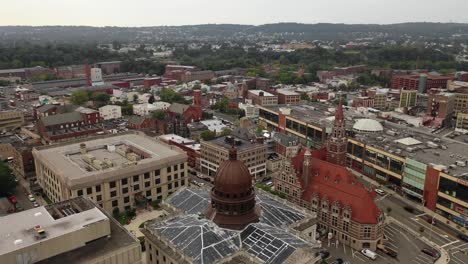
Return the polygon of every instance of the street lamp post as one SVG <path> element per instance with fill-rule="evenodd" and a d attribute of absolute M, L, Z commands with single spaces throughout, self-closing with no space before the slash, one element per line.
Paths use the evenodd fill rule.
<path fill-rule="evenodd" d="M 432 241 L 432 239 L 433 225 L 435 224 L 434 220 L 435 222 L 435 215 L 433 215 L 431 219 L 431 223 L 429 224 L 431 224 L 429 237 L 429 241 L 433 242 Z"/>

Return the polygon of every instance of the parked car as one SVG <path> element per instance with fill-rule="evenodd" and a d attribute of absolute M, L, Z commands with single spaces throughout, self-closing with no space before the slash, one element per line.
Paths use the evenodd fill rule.
<path fill-rule="evenodd" d="M 368 249 L 362 249 L 361 252 L 362 254 L 371 259 L 374 260 L 377 258 L 377 254 L 374 252 Z"/>
<path fill-rule="evenodd" d="M 424 248 L 420 251 L 432 257 L 436 258 L 436 259 L 440 257 L 440 253 L 436 250 L 432 248 Z"/>
<path fill-rule="evenodd" d="M 393 250 L 390 248 L 389 248 L 382 244 L 378 244 L 377 247 L 377 249 L 383 252 L 387 255 L 391 257 L 396 258 L 398 254 L 397 253 L 397 252 Z"/>
<path fill-rule="evenodd" d="M 457 237 L 461 240 L 467 242 L 468 242 L 468 235 L 460 234 L 458 234 Z"/>
<path fill-rule="evenodd" d="M 404 206 L 404 210 L 409 211 L 407 212 L 414 213 L 415 212 L 415 208 L 411 206 L 407 205 L 408 206 Z"/>
<path fill-rule="evenodd" d="M 321 251 L 319 252 L 320 254 L 321 259 L 327 259 L 330 255 L 331 254 L 327 251 Z"/>
<path fill-rule="evenodd" d="M 339 258 L 335 259 L 332 263 L 333 264 L 343 264 L 344 263 L 343 259 Z"/>
<path fill-rule="evenodd" d="M 34 202 L 33 205 L 33 207 L 39 207 L 40 205 L 36 202 Z"/>
<path fill-rule="evenodd" d="M 383 196 L 384 194 L 385 196 L 386 192 L 380 189 L 375 189 L 374 191 L 378 194 Z"/>
<path fill-rule="evenodd" d="M 17 198 L 13 195 L 12 195 L 8 197 L 8 200 L 11 202 L 9 203 L 16 204 L 17 202 Z"/>
<path fill-rule="evenodd" d="M 28 198 L 30 202 L 35 202 L 36 201 L 35 197 L 31 194 L 27 196 L 29 197 Z"/>

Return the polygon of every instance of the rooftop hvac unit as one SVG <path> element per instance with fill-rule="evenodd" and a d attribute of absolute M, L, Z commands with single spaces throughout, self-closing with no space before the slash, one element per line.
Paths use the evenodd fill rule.
<path fill-rule="evenodd" d="M 425 144 L 430 148 L 438 148 L 439 145 L 434 143 L 435 142 L 429 141 Z"/>
<path fill-rule="evenodd" d="M 457 165 L 453 164 L 449 165 L 449 168 L 452 169 L 456 169 L 457 167 Z"/>
<path fill-rule="evenodd" d="M 459 160 L 455 162 L 456 165 L 461 167 L 465 167 L 466 165 L 466 161 L 461 161 Z"/>

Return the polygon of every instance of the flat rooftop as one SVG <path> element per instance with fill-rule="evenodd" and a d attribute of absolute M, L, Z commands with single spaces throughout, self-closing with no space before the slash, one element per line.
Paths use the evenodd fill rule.
<path fill-rule="evenodd" d="M 287 95 L 300 95 L 300 94 L 294 91 L 285 89 L 278 89 L 276 92 L 280 94 Z"/>
<path fill-rule="evenodd" d="M 226 138 L 230 137 L 236 141 L 237 142 L 235 145 L 238 151 L 241 151 L 262 146 L 262 145 L 253 141 L 246 140 L 238 137 L 231 136 L 228 136 L 224 137 L 219 137 L 205 142 L 216 145 L 222 147 L 226 149 L 230 149 L 232 145 L 233 144 Z"/>
<path fill-rule="evenodd" d="M 80 142 L 42 147 L 33 150 L 34 157 L 45 163 L 56 173 L 65 179 L 70 181 L 91 178 L 97 179 L 94 176 L 104 177 L 103 174 L 113 176 L 118 173 L 127 171 L 136 166 L 150 166 L 156 162 L 161 163 L 166 163 L 178 158 L 182 159 L 186 157 L 185 153 L 155 140 L 155 139 L 135 133 L 129 133 L 125 134 L 100 137 Z M 85 144 L 86 154 L 81 154 L 81 144 Z M 124 155 L 121 154 L 124 150 Z"/>
<path fill-rule="evenodd" d="M 274 112 L 279 113 L 282 108 L 292 110 L 289 116 L 297 120 L 310 124 L 327 128 L 331 128 L 331 123 L 334 119 L 335 113 L 337 106 L 327 103 L 311 102 L 295 105 L 283 105 L 261 106 Z M 344 112 L 345 117 L 347 121 L 347 126 L 352 127 L 353 122 L 349 122 L 354 118 L 368 118 L 374 116 L 375 118 L 375 115 L 371 113 L 367 113 L 359 112 L 354 109 L 345 107 Z"/>
<path fill-rule="evenodd" d="M 83 199 L 76 199 L 77 203 L 72 200 L 67 204 L 61 203 L 55 204 L 48 206 L 43 206 L 5 216 L 0 218 L 0 246 L 0 255 L 16 250 L 59 237 L 72 232 L 82 229 L 91 224 L 109 219 L 101 210 L 96 207 L 87 205 L 88 203 L 78 202 Z M 35 228 L 39 225 L 46 233 L 46 237 L 39 240 L 36 239 L 36 233 Z"/>
<path fill-rule="evenodd" d="M 247 92 L 254 94 L 258 96 L 260 95 L 260 92 L 263 92 L 263 96 L 267 97 L 271 97 L 276 96 L 272 94 L 263 90 L 250 90 Z"/>
<path fill-rule="evenodd" d="M 447 170 L 449 175 L 457 177 L 463 177 L 468 179 L 468 144 L 466 143 L 433 134 L 422 129 L 414 128 L 394 123 L 385 120 L 382 124 L 384 128 L 384 133 L 366 134 L 356 134 L 355 139 L 401 157 L 406 157 L 426 164 L 430 164 Z M 466 163 L 464 166 L 461 162 L 456 166 L 457 161 Z"/>

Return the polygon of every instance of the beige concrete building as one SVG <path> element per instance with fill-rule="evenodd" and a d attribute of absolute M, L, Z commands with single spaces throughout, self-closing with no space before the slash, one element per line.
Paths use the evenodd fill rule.
<path fill-rule="evenodd" d="M 15 263 L 19 264 L 34 263 L 81 263 L 104 264 L 141 264 L 141 247 L 138 240 L 94 203 L 87 199 L 80 197 L 58 203 L 40 207 L 2 217 L 0 219 L 0 234 L 2 238 L 0 242 L 0 263 Z"/>
<path fill-rule="evenodd" d="M 460 112 L 457 114 L 456 125 L 456 131 L 463 132 L 468 132 L 468 113 L 464 113 Z"/>
<path fill-rule="evenodd" d="M 454 110 L 455 114 L 460 113 L 458 112 L 468 111 L 468 94 L 464 94 L 458 93 L 456 94 L 455 95 Z"/>
<path fill-rule="evenodd" d="M 236 146 L 239 160 L 243 161 L 248 168 L 253 177 L 260 178 L 266 174 L 266 149 L 265 145 L 237 138 L 230 136 L 222 137 L 208 141 L 201 141 L 201 150 L 200 167 L 203 174 L 213 179 L 220 164 L 224 161 L 228 159 L 229 150 L 234 143 Z"/>
<path fill-rule="evenodd" d="M 121 110 L 121 106 L 115 105 L 107 105 L 99 108 L 100 117 L 104 120 L 108 120 L 117 119 L 122 117 Z"/>
<path fill-rule="evenodd" d="M 24 116 L 22 112 L 14 111 L 3 111 L 1 112 L 0 113 L 0 130 L 9 130 L 21 127 L 24 123 Z"/>
<path fill-rule="evenodd" d="M 188 183 L 187 162 L 187 155 L 177 147 L 166 145 L 151 138 L 136 133 L 131 133 L 93 138 L 86 141 L 42 147 L 33 150 L 35 161 L 37 178 L 46 195 L 54 202 L 65 200 L 80 196 L 88 197 L 95 201 L 107 211 L 112 211 L 114 207 L 122 210 L 131 208 L 138 204 L 162 199 Z"/>
<path fill-rule="evenodd" d="M 248 99 L 251 99 L 253 103 L 254 104 L 263 106 L 276 105 L 278 104 L 278 96 L 272 94 L 262 90 L 249 90 L 248 93 Z"/>

